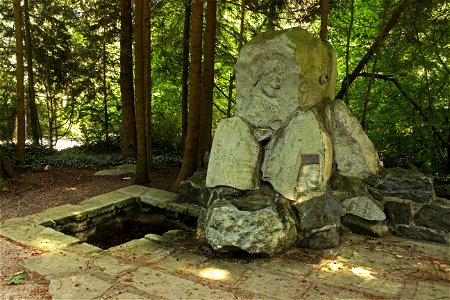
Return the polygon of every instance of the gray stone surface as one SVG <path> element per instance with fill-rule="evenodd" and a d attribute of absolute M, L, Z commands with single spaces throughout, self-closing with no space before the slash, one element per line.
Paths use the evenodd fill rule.
<path fill-rule="evenodd" d="M 329 45 L 315 38 L 304 29 L 294 28 L 286 30 L 264 33 L 254 38 L 246 45 L 242 49 L 237 62 L 237 110 L 236 115 L 240 116 L 247 120 L 255 127 L 263 127 L 275 129 L 280 128 L 293 112 L 300 108 L 312 107 L 324 99 L 333 99 L 335 92 L 336 70 L 336 59 L 334 51 Z"/>
<path fill-rule="evenodd" d="M 307 248 L 312 249 L 316 249 L 320 250 L 338 247 L 340 239 L 340 235 L 339 228 L 335 225 L 333 226 L 326 226 L 323 228 L 318 230 L 314 230 L 310 235 L 301 241 L 301 245 Z"/>
<path fill-rule="evenodd" d="M 351 214 L 362 218 L 371 221 L 383 221 L 386 219 L 386 215 L 384 213 L 370 198 L 363 196 L 357 196 L 345 200 L 341 203 L 344 209 L 344 214 Z"/>
<path fill-rule="evenodd" d="M 294 206 L 297 212 L 298 217 L 299 235 L 299 239 L 301 240 L 314 230 L 330 226 L 340 225 L 340 218 L 342 214 L 342 209 L 341 202 L 334 197 L 332 193 L 325 193 L 325 194 L 300 203 L 296 203 Z"/>
<path fill-rule="evenodd" d="M 136 172 L 136 165 L 132 164 L 123 164 L 125 165 L 121 165 L 113 167 L 109 169 L 99 171 L 94 174 L 94 175 L 99 176 L 115 176 L 129 174 L 135 174 Z"/>
<path fill-rule="evenodd" d="M 259 188 L 259 171 L 258 160 L 260 153 L 260 146 L 253 134 L 249 125 L 241 119 L 237 117 L 222 120 L 216 130 L 211 152 L 206 180 L 207 187 L 227 186 L 243 190 L 253 190 Z"/>
<path fill-rule="evenodd" d="M 394 225 L 401 224 L 410 224 L 412 220 L 412 210 L 410 201 L 404 199 L 393 197 L 386 197 L 384 204 L 384 209 L 389 221 Z"/>
<path fill-rule="evenodd" d="M 270 182 L 276 191 L 288 199 L 295 200 L 300 196 L 307 196 L 314 192 L 324 191 L 331 173 L 333 159 L 331 141 L 328 134 L 324 130 L 316 116 L 312 111 L 299 111 L 288 124 L 280 135 L 271 140 L 265 149 L 265 156 L 262 168 L 263 175 L 262 180 Z M 304 157 L 308 155 L 316 155 L 318 159 L 317 163 L 306 163 Z"/>
<path fill-rule="evenodd" d="M 231 204 L 221 202 L 210 208 L 206 218 L 205 235 L 208 242 L 215 250 L 226 251 L 237 248 L 252 253 L 273 255 L 286 250 L 293 246 L 297 238 L 297 233 L 294 216 L 290 209 L 278 202 L 275 206 L 269 207 L 255 211 L 241 211 Z"/>
<path fill-rule="evenodd" d="M 430 203 L 422 207 L 414 216 L 414 224 L 422 226 L 429 227 L 438 231 L 450 232 L 450 200 L 438 198 Z"/>
<path fill-rule="evenodd" d="M 443 244 L 449 244 L 449 238 L 446 234 L 438 232 L 435 230 L 430 228 L 418 226 L 400 224 L 395 226 L 395 232 L 397 235 L 413 239 L 420 240 L 428 241 Z"/>
<path fill-rule="evenodd" d="M 391 168 L 386 170 L 385 176 L 382 182 L 376 187 L 386 196 L 396 197 L 413 200 L 413 201 L 422 203 L 427 202 L 434 196 L 434 189 L 432 179 L 419 172 L 398 168 Z"/>
<path fill-rule="evenodd" d="M 380 164 L 378 155 L 373 144 L 363 130 L 358 120 L 353 116 L 344 102 L 340 100 L 333 100 L 333 119 L 327 123 L 332 124 L 331 133 L 333 145 L 335 163 L 340 174 L 349 177 L 354 177 L 362 179 L 375 175 L 379 172 Z"/>
<path fill-rule="evenodd" d="M 370 221 L 351 214 L 347 214 L 341 219 L 343 224 L 348 228 L 354 233 L 371 236 L 376 237 L 382 237 L 388 234 L 388 227 L 380 221 Z"/>

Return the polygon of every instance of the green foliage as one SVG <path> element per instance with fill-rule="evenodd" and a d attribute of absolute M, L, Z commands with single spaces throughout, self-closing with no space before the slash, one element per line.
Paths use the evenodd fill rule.
<path fill-rule="evenodd" d="M 23 284 L 26 279 L 28 276 L 27 272 L 23 271 L 13 274 L 6 282 L 7 285 L 16 285 Z"/>

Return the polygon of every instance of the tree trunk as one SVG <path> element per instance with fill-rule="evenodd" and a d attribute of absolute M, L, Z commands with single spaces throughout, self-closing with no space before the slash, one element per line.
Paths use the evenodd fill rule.
<path fill-rule="evenodd" d="M 191 12 L 191 0 L 185 0 L 185 15 L 184 20 L 183 43 L 183 59 L 182 82 L 182 96 L 181 103 L 182 125 L 182 140 L 184 145 L 187 133 L 188 119 L 188 100 L 189 92 L 188 88 L 189 68 L 189 48 L 190 44 L 189 40 L 190 36 Z"/>
<path fill-rule="evenodd" d="M 144 68 L 145 102 L 146 141 L 147 165 L 149 170 L 151 166 L 152 156 L 152 117 L 152 85 L 151 66 L 152 60 L 151 37 L 151 0 L 144 0 L 144 16 L 143 27 L 144 59 Z"/>
<path fill-rule="evenodd" d="M 212 110 L 213 100 L 214 78 L 214 65 L 215 47 L 216 25 L 216 16 L 217 0 L 208 0 L 207 3 L 206 28 L 205 36 L 204 57 L 202 83 L 201 107 L 199 145 L 197 155 L 197 169 L 201 169 L 205 168 L 204 161 L 205 154 L 211 149 L 212 139 L 211 135 L 212 127 Z"/>
<path fill-rule="evenodd" d="M 5 179 L 6 178 L 10 178 L 14 176 L 14 170 L 10 163 L 1 151 L 0 152 L 0 192 L 6 188 L 7 188 L 7 183 Z"/>
<path fill-rule="evenodd" d="M 19 164 L 24 164 L 25 158 L 25 142 L 26 138 L 25 115 L 24 87 L 24 68 L 23 55 L 24 51 L 23 48 L 22 11 L 20 3 L 20 0 L 13 0 L 14 9 L 15 25 L 16 49 L 16 78 L 17 82 L 16 86 L 17 108 L 17 158 Z"/>
<path fill-rule="evenodd" d="M 192 8 L 192 33 L 191 54 L 190 77 L 190 92 L 188 122 L 188 130 L 185 142 L 182 167 L 179 175 L 177 179 L 177 186 L 183 180 L 192 175 L 196 169 L 197 152 L 199 136 L 200 116 L 201 81 L 202 40 L 203 6 L 203 0 L 194 0 Z"/>
<path fill-rule="evenodd" d="M 35 97 L 34 78 L 33 64 L 32 55 L 33 55 L 32 48 L 31 26 L 30 21 L 28 0 L 24 0 L 24 14 L 25 36 L 25 43 L 27 64 L 28 80 L 28 94 L 29 116 L 30 128 L 31 126 L 33 144 L 38 145 L 40 142 L 41 136 L 40 129 L 39 120 Z"/>
<path fill-rule="evenodd" d="M 106 29 L 107 28 L 103 27 L 103 31 L 104 37 L 103 36 L 102 61 L 102 72 L 103 98 L 104 121 L 104 126 L 106 145 L 106 151 L 109 152 L 110 145 L 109 136 L 109 123 L 108 106 L 107 99 L 108 101 L 107 76 L 107 62 L 106 39 Z"/>
<path fill-rule="evenodd" d="M 121 146 L 122 156 L 127 157 L 136 156 L 136 130 L 135 111 L 134 98 L 133 75 L 132 35 L 132 9 L 131 0 L 121 0 L 121 15 L 120 48 L 120 78 L 122 113 L 121 111 L 122 131 L 122 142 Z"/>
<path fill-rule="evenodd" d="M 343 80 L 340 90 L 336 96 L 336 99 L 343 99 L 349 87 L 371 58 L 375 52 L 381 45 L 388 34 L 398 21 L 401 15 L 407 7 L 411 2 L 411 0 L 404 0 L 398 7 L 394 12 L 390 20 L 380 33 L 379 36 L 369 49 L 365 55 L 360 61 L 356 67 L 353 71 L 348 77 Z"/>
<path fill-rule="evenodd" d="M 138 184 L 146 184 L 148 180 L 147 150 L 146 145 L 146 125 L 145 110 L 146 106 L 145 101 L 145 70 L 144 47 L 144 8 L 145 10 L 144 0 L 136 0 L 135 3 L 135 78 L 136 100 L 136 121 L 137 143 L 137 151 L 136 174 L 135 182 Z"/>
<path fill-rule="evenodd" d="M 320 1 L 321 13 L 321 23 L 320 34 L 320 38 L 322 41 L 326 41 L 327 35 L 327 25 L 328 15 L 329 11 L 328 0 L 322 0 Z"/>

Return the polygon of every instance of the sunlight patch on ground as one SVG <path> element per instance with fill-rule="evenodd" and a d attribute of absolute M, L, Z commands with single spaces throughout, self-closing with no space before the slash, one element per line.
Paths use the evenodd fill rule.
<path fill-rule="evenodd" d="M 206 268 L 199 271 L 198 274 L 200 277 L 211 280 L 226 280 L 230 277 L 230 273 L 228 270 L 216 268 Z"/>
<path fill-rule="evenodd" d="M 372 273 L 372 272 L 368 270 L 361 267 L 353 267 L 352 270 L 353 273 L 358 276 L 365 279 L 375 279 L 377 278 L 370 274 Z"/>

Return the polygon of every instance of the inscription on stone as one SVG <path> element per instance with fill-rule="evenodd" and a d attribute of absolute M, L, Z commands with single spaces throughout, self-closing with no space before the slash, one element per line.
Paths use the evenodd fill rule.
<path fill-rule="evenodd" d="M 301 156 L 301 160 L 302 164 L 306 165 L 309 164 L 320 164 L 320 158 L 319 154 L 302 154 Z"/>

